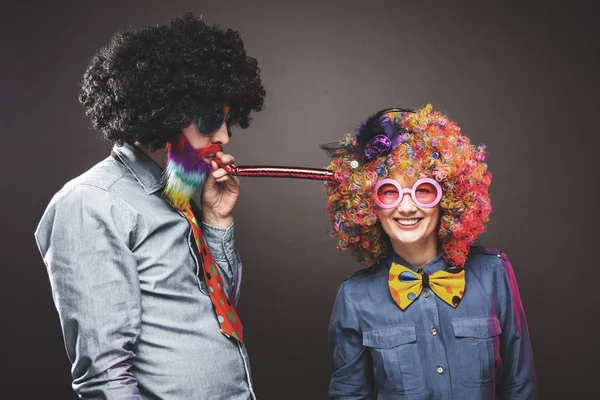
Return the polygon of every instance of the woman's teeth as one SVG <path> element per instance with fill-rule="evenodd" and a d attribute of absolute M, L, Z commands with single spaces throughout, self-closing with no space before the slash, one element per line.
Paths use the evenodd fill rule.
<path fill-rule="evenodd" d="M 397 220 L 400 225 L 407 226 L 411 226 L 417 224 L 417 222 L 420 220 L 416 219 L 409 219 L 407 220 Z"/>

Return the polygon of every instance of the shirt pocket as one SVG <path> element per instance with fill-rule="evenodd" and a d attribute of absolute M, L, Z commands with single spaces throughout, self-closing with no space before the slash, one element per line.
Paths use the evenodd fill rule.
<path fill-rule="evenodd" d="M 406 325 L 371 330 L 363 332 L 363 346 L 369 348 L 373 364 L 374 373 L 377 382 L 388 387 L 390 391 L 399 394 L 420 393 L 424 388 L 424 381 L 418 355 L 417 343 L 415 327 Z"/>
<path fill-rule="evenodd" d="M 452 321 L 453 328 L 456 339 L 456 352 L 461 383 L 466 386 L 481 386 L 490 382 L 495 378 L 496 369 L 500 367 L 501 362 L 500 355 L 500 346 L 499 335 L 502 333 L 499 320 L 495 317 L 484 317 L 482 318 L 466 318 L 456 319 Z"/>

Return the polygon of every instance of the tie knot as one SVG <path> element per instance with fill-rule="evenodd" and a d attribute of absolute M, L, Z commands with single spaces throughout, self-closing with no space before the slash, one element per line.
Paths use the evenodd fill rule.
<path fill-rule="evenodd" d="M 430 288 L 429 283 L 429 275 L 422 269 L 418 269 L 417 273 L 418 272 L 421 276 L 422 282 L 423 287 Z"/>

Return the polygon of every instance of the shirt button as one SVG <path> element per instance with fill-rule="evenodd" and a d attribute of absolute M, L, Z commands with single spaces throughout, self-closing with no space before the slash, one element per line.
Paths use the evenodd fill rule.
<path fill-rule="evenodd" d="M 444 371 L 443 367 L 439 366 L 438 365 L 437 372 L 440 374 L 442 374 Z"/>
<path fill-rule="evenodd" d="M 436 328 L 433 328 L 431 332 L 434 336 L 438 334 L 436 333 L 438 333 Z"/>
<path fill-rule="evenodd" d="M 426 299 L 427 298 L 429 297 L 429 292 L 427 291 L 425 291 L 423 295 Z"/>
<path fill-rule="evenodd" d="M 230 241 L 227 241 L 225 244 L 227 248 L 229 248 L 231 244 Z"/>

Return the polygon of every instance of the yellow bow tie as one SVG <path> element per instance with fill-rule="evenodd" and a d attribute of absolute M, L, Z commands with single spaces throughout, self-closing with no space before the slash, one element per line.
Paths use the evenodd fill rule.
<path fill-rule="evenodd" d="M 442 300 L 454 308 L 458 306 L 463 296 L 465 287 L 465 274 L 464 269 L 455 267 L 435 272 L 430 275 L 419 269 L 418 273 L 400 264 L 393 262 L 390 268 L 389 275 L 389 289 L 393 299 L 403 311 L 418 298 L 424 287 L 428 287 Z"/>

